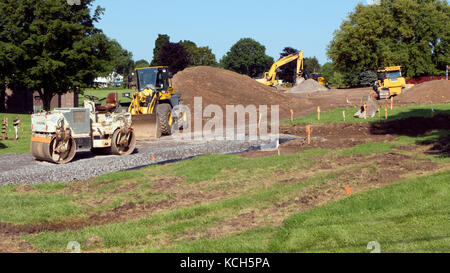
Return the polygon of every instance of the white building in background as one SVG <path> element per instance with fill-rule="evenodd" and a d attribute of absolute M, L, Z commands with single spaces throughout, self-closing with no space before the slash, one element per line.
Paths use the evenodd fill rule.
<path fill-rule="evenodd" d="M 98 88 L 117 87 L 121 86 L 122 83 L 124 78 L 122 75 L 115 73 L 117 72 L 112 72 L 109 76 L 105 77 L 99 77 L 95 79 L 94 80 L 94 86 Z"/>

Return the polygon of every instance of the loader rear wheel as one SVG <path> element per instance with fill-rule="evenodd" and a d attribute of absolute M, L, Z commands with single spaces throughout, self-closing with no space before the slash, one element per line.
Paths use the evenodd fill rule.
<path fill-rule="evenodd" d="M 119 129 L 114 132 L 114 133 L 112 137 L 111 146 L 111 154 L 116 155 L 127 155 L 131 154 L 134 150 L 136 145 L 136 137 L 133 130 L 127 129 L 129 130 Z"/>
<path fill-rule="evenodd" d="M 162 136 L 163 135 L 171 135 L 172 131 L 172 127 L 174 124 L 172 116 L 172 107 L 171 105 L 167 103 L 163 103 L 158 105 L 156 110 L 159 120 L 160 127 Z"/>

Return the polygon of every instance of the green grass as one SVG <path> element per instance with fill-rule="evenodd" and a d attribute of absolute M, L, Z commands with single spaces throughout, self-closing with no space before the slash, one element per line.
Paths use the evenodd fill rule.
<path fill-rule="evenodd" d="M 320 121 L 318 121 L 317 113 L 294 119 L 293 124 L 307 124 L 330 123 L 340 123 L 344 122 L 343 115 L 343 111 L 345 111 L 346 118 L 345 122 L 349 123 L 372 122 L 379 122 L 378 112 L 374 118 L 367 118 L 367 120 L 352 117 L 360 108 L 348 107 L 346 108 L 338 108 L 322 112 Z M 424 117 L 431 117 L 432 113 L 431 109 L 433 108 L 435 112 L 434 114 L 445 113 L 450 114 L 450 104 L 436 104 L 434 105 L 415 105 L 396 107 L 392 110 L 388 109 L 388 120 L 396 120 L 411 117 L 421 116 Z M 385 121 L 385 115 L 384 108 L 380 108 L 381 112 L 381 122 Z M 288 125 L 291 121 L 287 121 L 283 122 Z"/>
<path fill-rule="evenodd" d="M 0 155 L 5 154 L 15 154 L 28 153 L 30 152 L 31 130 L 31 116 L 28 114 L 19 114 L 20 119 L 24 127 L 24 133 L 19 125 L 19 140 L 15 141 L 15 133 L 13 125 L 13 122 L 17 115 L 18 114 L 10 114 L 0 113 L 0 123 L 4 120 L 2 119 L 6 117 L 8 118 L 8 125 L 7 132 L 8 140 L 1 140 L 1 134 L 0 137 Z M 0 128 L 3 125 L 0 124 Z M 22 140 L 22 135 L 24 137 Z"/>
<path fill-rule="evenodd" d="M 450 232 L 448 225 L 450 201 L 448 197 L 450 193 L 450 170 L 436 174 L 407 180 L 382 188 L 364 192 L 336 202 L 301 213 L 294 214 L 287 218 L 283 226 L 278 228 L 269 226 L 252 230 L 232 236 L 215 240 L 197 240 L 193 242 L 186 241 L 175 244 L 167 248 L 159 248 L 158 251 L 183 252 L 357 252 L 368 253 L 367 244 L 373 241 L 380 243 L 382 252 L 450 252 Z M 150 248 L 146 251 L 155 250 Z"/>
<path fill-rule="evenodd" d="M 294 183 L 276 183 L 267 187 L 250 188 L 231 198 L 171 210 L 146 218 L 62 232 L 46 232 L 22 237 L 40 251 L 51 252 L 65 251 L 65 247 L 69 241 L 81 242 L 83 251 L 98 250 L 95 246 L 86 246 L 83 242 L 95 235 L 104 239 L 102 249 L 112 252 L 309 252 L 368 252 L 365 247 L 369 241 L 380 241 L 383 251 L 440 251 L 449 240 L 444 236 L 449 205 L 447 201 L 450 171 L 422 178 L 410 179 L 386 188 L 354 195 L 344 200 L 288 217 L 282 227 L 265 226 L 218 239 L 192 239 L 182 237 L 185 232 L 215 226 L 222 221 L 247 210 L 273 206 L 274 202 L 297 196 L 306 188 L 323 183 L 338 176 L 335 169 L 324 173 L 317 173 L 308 178 L 299 179 Z M 126 202 L 142 202 L 135 196 L 149 194 L 146 200 L 171 199 L 171 195 L 163 196 L 147 190 L 157 178 L 183 177 L 186 184 L 221 182 L 218 186 L 231 185 L 247 180 L 256 183 L 275 177 L 278 170 L 287 172 L 300 168 L 306 169 L 315 162 L 311 157 L 331 155 L 342 156 L 391 152 L 394 146 L 403 145 L 410 140 L 403 139 L 393 143 L 369 143 L 338 151 L 315 149 L 295 154 L 248 159 L 233 155 L 208 155 L 163 166 L 155 165 L 138 170 L 118 172 L 101 176 L 88 182 L 90 190 L 79 195 L 68 197 L 64 190 L 70 188 L 74 183 L 45 184 L 37 186 L 35 191 L 18 194 L 14 187 L 0 187 L 0 207 L 5 208 L 0 214 L 0 221 L 25 223 L 85 217 L 90 213 L 116 207 Z M 111 201 L 94 209 L 81 205 L 83 200 L 94 198 L 98 200 L 109 196 Z M 136 182 L 141 185 L 133 191 L 115 196 L 109 193 L 120 186 Z M 350 170 L 356 165 L 345 166 Z"/>
<path fill-rule="evenodd" d="M 108 88 L 102 89 L 104 88 L 99 88 L 97 89 L 85 89 L 82 94 L 79 95 L 79 105 L 83 105 L 84 100 L 88 100 L 82 95 L 90 95 L 98 97 L 100 99 L 105 98 L 107 97 L 109 93 L 117 92 L 119 96 L 119 101 L 122 102 L 131 102 L 131 100 L 125 97 L 121 97 L 123 93 L 129 93 L 133 95 L 134 91 L 130 89 L 114 88 Z M 101 102 L 104 103 L 104 101 Z"/>

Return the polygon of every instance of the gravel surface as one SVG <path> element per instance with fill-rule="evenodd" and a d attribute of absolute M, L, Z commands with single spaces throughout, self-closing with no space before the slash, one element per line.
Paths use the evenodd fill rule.
<path fill-rule="evenodd" d="M 137 149 L 134 154 L 126 156 L 96 156 L 89 152 L 79 152 L 73 161 L 67 164 L 59 165 L 35 160 L 30 154 L 9 154 L 0 156 L 0 185 L 37 184 L 48 182 L 60 182 L 78 180 L 84 180 L 104 174 L 124 170 L 137 168 L 155 164 L 186 159 L 196 156 L 207 154 L 214 154 L 237 153 L 258 149 L 263 145 L 267 144 L 269 141 L 229 141 L 223 140 L 201 141 L 189 141 L 175 140 L 170 137 L 166 137 L 156 141 L 138 142 Z M 280 142 L 296 138 L 294 136 L 284 135 L 280 135 Z M 151 158 L 154 154 L 154 160 Z"/>

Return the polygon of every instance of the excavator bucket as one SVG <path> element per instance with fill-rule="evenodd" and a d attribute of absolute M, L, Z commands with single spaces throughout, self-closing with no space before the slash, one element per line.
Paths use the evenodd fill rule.
<path fill-rule="evenodd" d="M 137 140 L 148 140 L 155 139 L 161 137 L 161 131 L 159 119 L 158 115 L 156 114 L 152 114 L 132 115 L 132 127 L 134 130 Z"/>

